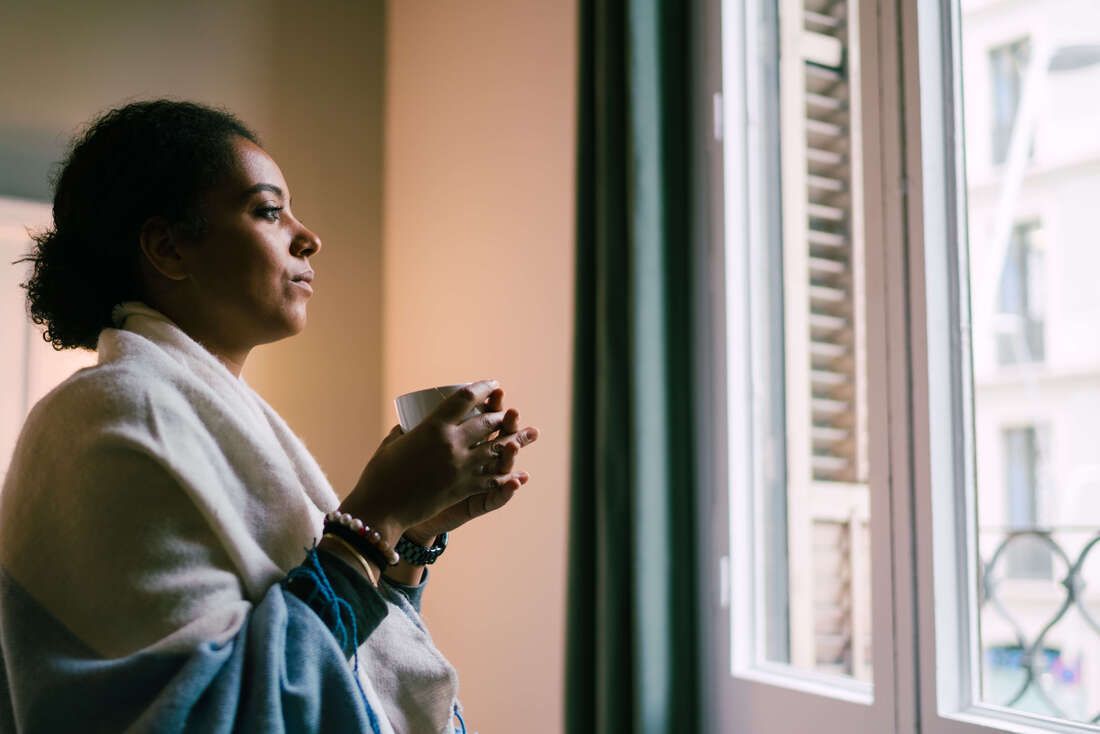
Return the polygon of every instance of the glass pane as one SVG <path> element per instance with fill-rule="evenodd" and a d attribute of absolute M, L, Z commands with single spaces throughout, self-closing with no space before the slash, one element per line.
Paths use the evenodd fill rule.
<path fill-rule="evenodd" d="M 1094 217 L 1100 194 L 1100 4 L 1091 0 L 961 0 L 961 79 L 964 104 L 972 354 L 974 457 L 980 576 L 976 611 L 981 655 L 979 701 L 1079 722 L 1100 721 L 1100 420 L 1100 258 Z"/>
<path fill-rule="evenodd" d="M 871 682 L 869 511 L 867 480 L 866 391 L 858 79 L 853 59 L 857 58 L 856 0 L 759 0 L 746 4 L 747 39 L 726 40 L 726 51 L 748 56 L 748 249 L 728 256 L 745 258 L 748 267 L 749 343 L 741 354 L 751 363 L 754 502 L 755 663 L 780 663 L 802 670 Z M 745 412 L 744 404 L 730 405 L 731 415 Z"/>

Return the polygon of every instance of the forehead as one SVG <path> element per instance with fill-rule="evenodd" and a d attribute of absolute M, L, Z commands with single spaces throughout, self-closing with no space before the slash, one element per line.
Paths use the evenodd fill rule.
<path fill-rule="evenodd" d="M 288 193 L 288 188 L 282 173 L 275 161 L 259 146 L 246 139 L 237 137 L 233 144 L 236 161 L 235 169 L 230 177 L 232 185 L 238 193 L 256 184 L 273 184 Z"/>

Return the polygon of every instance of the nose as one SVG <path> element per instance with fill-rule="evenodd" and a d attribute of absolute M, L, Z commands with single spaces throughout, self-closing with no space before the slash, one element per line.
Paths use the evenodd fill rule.
<path fill-rule="evenodd" d="M 322 242 L 318 235 L 304 225 L 300 225 L 300 230 L 294 240 L 294 245 L 295 255 L 310 256 L 317 254 L 322 248 Z"/>

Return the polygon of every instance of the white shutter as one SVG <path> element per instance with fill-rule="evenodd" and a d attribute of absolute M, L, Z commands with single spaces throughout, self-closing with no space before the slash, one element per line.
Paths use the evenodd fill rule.
<path fill-rule="evenodd" d="M 780 0 L 780 122 L 781 130 L 786 393 L 787 489 L 791 662 L 796 666 L 869 679 L 870 651 L 866 410 L 860 144 L 857 53 L 856 0 Z"/>

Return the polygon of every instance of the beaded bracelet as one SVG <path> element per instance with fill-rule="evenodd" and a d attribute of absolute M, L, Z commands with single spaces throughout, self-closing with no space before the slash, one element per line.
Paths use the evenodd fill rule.
<path fill-rule="evenodd" d="M 348 513 L 333 511 L 325 515 L 324 522 L 324 532 L 334 534 L 352 544 L 359 552 L 372 560 L 380 567 L 396 565 L 400 560 L 400 555 L 384 541 L 380 533 Z"/>
<path fill-rule="evenodd" d="M 389 559 L 385 553 L 377 547 L 371 544 L 356 532 L 348 527 L 338 524 L 325 524 L 323 533 L 344 541 L 355 549 L 357 553 L 369 560 L 373 565 L 380 569 L 384 569 L 390 565 Z"/>

